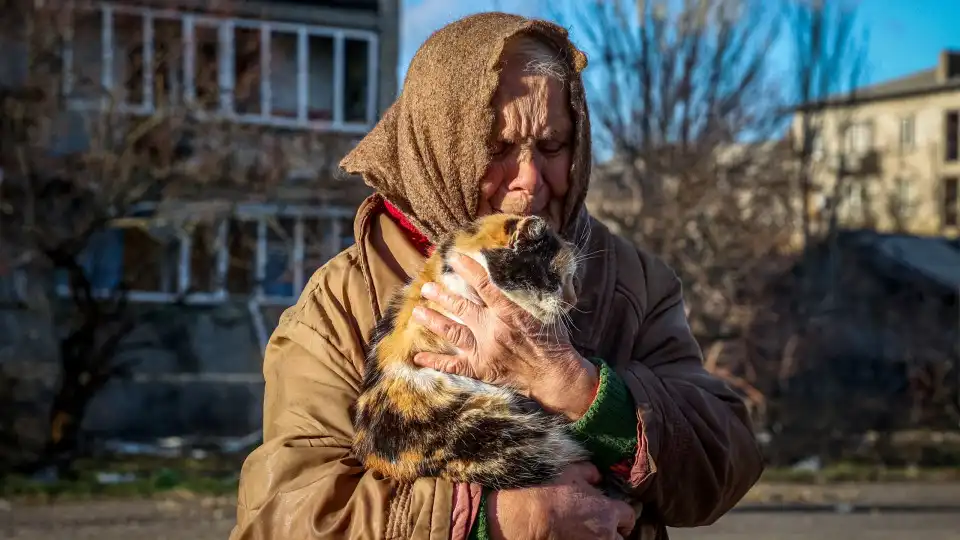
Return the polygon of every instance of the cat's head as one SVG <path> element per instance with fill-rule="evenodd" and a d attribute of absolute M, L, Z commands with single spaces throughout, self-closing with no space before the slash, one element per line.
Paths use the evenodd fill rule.
<path fill-rule="evenodd" d="M 493 283 L 511 300 L 546 324 L 554 324 L 577 303 L 574 283 L 578 262 L 575 246 L 559 236 L 543 218 L 536 216 L 523 216 L 499 213 L 482 217 L 455 234 L 441 246 L 441 256 L 447 258 L 452 250 L 470 256 L 486 268 Z M 467 286 L 454 274 L 445 259 L 441 278 L 445 286 L 467 295 L 473 291 L 462 290 Z"/>

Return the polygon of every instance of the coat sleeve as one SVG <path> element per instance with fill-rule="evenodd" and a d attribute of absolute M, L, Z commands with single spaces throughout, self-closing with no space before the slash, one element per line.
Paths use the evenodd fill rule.
<path fill-rule="evenodd" d="M 631 363 L 620 373 L 637 409 L 637 449 L 629 469 L 630 482 L 645 505 L 653 506 L 660 521 L 668 527 L 691 527 L 711 524 L 738 503 L 759 478 L 765 466 L 742 399 L 722 380 L 706 371 L 702 363 L 702 352 L 689 327 L 683 303 L 681 283 L 673 270 L 655 256 L 640 252 L 644 273 L 646 297 L 639 299 L 643 314 Z"/>
<path fill-rule="evenodd" d="M 265 442 L 246 459 L 241 472 L 236 525 L 231 540 L 383 539 L 404 538 L 431 540 L 447 540 L 450 536 L 452 485 L 447 482 L 424 478 L 411 486 L 402 486 L 364 470 L 351 455 L 352 427 L 350 407 L 357 397 L 361 378 L 356 365 L 343 351 L 355 348 L 342 342 L 350 332 L 345 328 L 332 327 L 329 336 L 292 315 L 273 335 L 266 351 L 264 363 L 265 388 L 263 421 Z M 317 313 L 316 317 L 329 327 L 331 313 Z"/>

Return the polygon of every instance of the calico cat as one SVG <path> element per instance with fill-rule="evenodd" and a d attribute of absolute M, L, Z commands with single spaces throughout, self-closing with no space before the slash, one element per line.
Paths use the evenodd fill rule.
<path fill-rule="evenodd" d="M 419 296 L 422 284 L 435 281 L 454 291 L 476 299 L 475 293 L 452 269 L 447 261 L 455 251 L 471 257 L 487 268 L 492 284 L 549 328 L 560 323 L 575 302 L 573 282 L 578 263 L 575 247 L 556 234 L 542 218 L 497 214 L 481 218 L 445 239 L 427 260 L 421 273 L 394 296 L 376 328 L 368 350 L 361 391 L 353 413 L 355 432 L 353 453 L 368 469 L 405 482 L 421 477 L 440 477 L 453 481 L 479 484 L 492 489 L 510 489 L 546 483 L 557 476 L 568 464 L 587 459 L 587 453 L 568 431 L 568 419 L 544 412 L 536 402 L 506 388 L 414 365 L 414 354 L 424 351 L 452 354 L 451 347 L 413 319 L 413 308 L 421 304 L 450 316 L 435 304 Z"/>

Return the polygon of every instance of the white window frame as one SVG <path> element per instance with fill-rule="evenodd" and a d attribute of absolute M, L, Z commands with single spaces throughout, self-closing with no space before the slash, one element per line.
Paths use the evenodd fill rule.
<path fill-rule="evenodd" d="M 899 127 L 899 148 L 901 152 L 905 152 L 914 150 L 916 146 L 916 117 L 913 113 L 900 118 Z"/>
<path fill-rule="evenodd" d="M 304 233 L 304 218 L 329 221 L 329 228 L 323 242 L 327 243 L 327 252 L 333 255 L 339 252 L 344 238 L 353 231 L 344 231 L 342 221 L 352 221 L 356 211 L 345 207 L 331 206 L 295 206 L 255 203 L 238 205 L 229 219 L 243 222 L 253 222 L 257 224 L 257 241 L 254 259 L 253 289 L 247 294 L 227 292 L 227 276 L 229 259 L 228 232 L 228 218 L 217 221 L 216 248 L 213 255 L 215 262 L 215 291 L 186 293 L 190 289 L 192 240 L 191 235 L 186 231 L 181 232 L 177 241 L 179 252 L 176 283 L 177 293 L 157 291 L 133 290 L 127 292 L 126 296 L 131 302 L 146 303 L 173 303 L 179 300 L 191 305 L 207 305 L 220 304 L 236 298 L 248 299 L 260 305 L 289 306 L 296 302 L 313 270 L 304 267 L 305 242 Z M 294 218 L 294 246 L 291 254 L 294 277 L 291 296 L 265 295 L 263 287 L 267 262 L 267 221 L 278 218 Z M 61 284 L 56 287 L 58 296 L 70 297 L 69 285 Z M 95 290 L 94 297 L 109 298 L 115 292 L 107 290 Z"/>
<path fill-rule="evenodd" d="M 194 73 L 195 48 L 194 44 L 195 28 L 199 25 L 217 27 L 219 36 L 219 69 L 220 106 L 217 112 L 196 110 L 194 114 L 200 120 L 224 119 L 242 123 L 363 135 L 372 128 L 377 118 L 377 100 L 379 85 L 379 35 L 372 31 L 245 18 L 223 17 L 102 2 L 92 9 L 101 13 L 101 50 L 102 56 L 101 85 L 109 92 L 114 89 L 113 36 L 114 14 L 136 15 L 143 18 L 144 99 L 140 104 L 117 103 L 115 109 L 125 114 L 150 115 L 158 112 L 152 93 L 154 40 L 153 36 L 154 20 L 181 20 L 184 45 L 182 95 L 187 104 L 193 105 L 195 96 Z M 239 114 L 234 109 L 234 28 L 260 29 L 262 71 L 260 81 L 261 105 L 259 114 Z M 270 39 L 273 32 L 297 34 L 297 118 L 271 116 Z M 308 116 L 309 87 L 309 38 L 314 36 L 333 38 L 333 120 L 310 120 Z M 368 46 L 365 120 L 361 122 L 346 122 L 344 98 L 346 39 L 366 41 Z M 72 25 L 65 38 L 63 90 L 69 97 L 73 89 Z M 110 98 L 105 96 L 98 100 L 71 98 L 71 107 L 75 109 L 109 109 Z"/>
<path fill-rule="evenodd" d="M 847 217 L 856 221 L 863 220 L 865 213 L 866 186 L 862 183 L 858 181 L 847 179 L 844 192 L 844 199 L 840 203 L 846 207 Z"/>
<path fill-rule="evenodd" d="M 914 194 L 913 191 L 914 187 L 908 176 L 898 175 L 895 179 L 895 196 L 903 205 L 909 205 L 913 203 Z"/>
<path fill-rule="evenodd" d="M 810 127 L 811 133 L 810 132 L 811 141 L 811 156 L 814 161 L 822 161 L 825 155 L 824 142 L 821 130 L 816 127 Z"/>
<path fill-rule="evenodd" d="M 869 120 L 851 123 L 847 126 L 845 131 L 843 144 L 846 152 L 850 155 L 861 155 L 873 149 L 874 145 L 874 140 L 873 123 Z"/>

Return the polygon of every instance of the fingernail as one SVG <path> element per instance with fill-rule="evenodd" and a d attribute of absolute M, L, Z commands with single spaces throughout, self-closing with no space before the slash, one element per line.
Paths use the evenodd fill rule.
<path fill-rule="evenodd" d="M 425 321 L 426 319 L 426 313 L 425 311 L 422 307 L 418 306 L 414 308 L 413 312 L 413 316 L 417 319 L 421 321 Z"/>
<path fill-rule="evenodd" d="M 432 282 L 428 282 L 422 286 L 421 291 L 422 296 L 431 297 L 436 296 L 438 292 L 438 288 L 436 284 Z"/>

